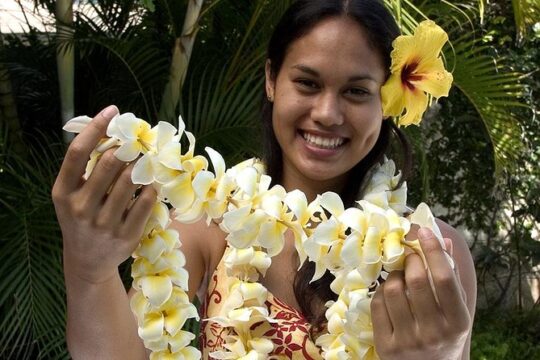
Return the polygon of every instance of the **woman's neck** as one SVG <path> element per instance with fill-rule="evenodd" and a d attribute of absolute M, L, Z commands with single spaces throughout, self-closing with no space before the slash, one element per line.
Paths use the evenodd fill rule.
<path fill-rule="evenodd" d="M 318 195 L 328 191 L 332 191 L 340 194 L 346 182 L 346 174 L 339 177 L 325 180 L 320 180 L 307 178 L 305 175 L 299 172 L 294 168 L 283 164 L 283 172 L 281 184 L 285 189 L 288 192 L 298 189 L 304 193 L 308 201 L 309 202 L 313 201 L 316 197 Z"/>

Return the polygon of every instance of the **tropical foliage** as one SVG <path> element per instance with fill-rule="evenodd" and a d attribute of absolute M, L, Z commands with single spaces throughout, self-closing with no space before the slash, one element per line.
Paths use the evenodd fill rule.
<path fill-rule="evenodd" d="M 55 34 L 40 34 L 32 29 L 26 34 L 3 34 L 0 57 L 0 118 L 2 126 L 0 136 L 0 273 L 0 358 L 67 358 L 64 340 L 64 295 L 61 262 L 61 240 L 49 195 L 64 149 L 61 143 L 61 94 L 56 66 L 57 55 L 73 51 L 75 58 L 75 113 L 91 115 L 113 101 L 123 112 L 132 111 L 152 121 L 171 118 L 171 111 L 182 115 L 187 125 L 196 135 L 200 149 L 209 144 L 225 155 L 228 164 L 258 151 L 258 115 L 263 86 L 262 79 L 266 44 L 275 22 L 292 0 L 209 0 L 205 1 L 179 0 L 100 0 L 83 2 L 75 9 L 73 25 L 65 24 L 70 30 Z M 456 86 L 445 100 L 433 105 L 422 128 L 409 131 L 418 160 L 414 187 L 422 190 L 412 195 L 411 205 L 425 199 L 432 204 L 440 204 L 440 215 L 452 224 L 467 228 L 477 260 L 479 278 L 500 287 L 497 294 L 480 293 L 488 304 L 503 303 L 506 278 L 501 278 L 500 271 L 524 276 L 539 265 L 538 226 L 540 220 L 539 125 L 532 104 L 538 103 L 539 79 L 536 65 L 540 62 L 539 40 L 534 31 L 540 21 L 537 3 L 531 0 L 505 1 L 464 0 L 457 2 L 422 1 L 418 6 L 407 0 L 384 0 L 407 34 L 425 17 L 436 20 L 449 34 L 451 45 L 444 48 L 446 62 L 453 71 Z M 35 4 L 55 14 L 57 3 L 53 0 L 36 0 Z M 194 46 L 187 53 L 175 53 L 186 36 Z M 16 146 L 20 128 L 24 131 L 26 147 Z M 18 111 L 9 110 L 6 94 L 11 94 Z"/>

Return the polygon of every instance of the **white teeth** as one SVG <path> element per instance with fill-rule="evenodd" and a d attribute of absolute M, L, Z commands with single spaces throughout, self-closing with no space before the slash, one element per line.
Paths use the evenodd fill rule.
<path fill-rule="evenodd" d="M 303 138 L 309 143 L 318 147 L 329 149 L 337 148 L 339 146 L 343 144 L 344 140 L 344 138 L 338 137 L 334 138 L 322 137 L 314 135 L 307 133 L 303 133 Z"/>

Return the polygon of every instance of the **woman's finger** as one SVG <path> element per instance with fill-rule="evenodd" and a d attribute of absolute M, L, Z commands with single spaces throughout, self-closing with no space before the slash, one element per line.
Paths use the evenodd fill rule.
<path fill-rule="evenodd" d="M 109 123 L 118 112 L 117 106 L 111 105 L 100 112 L 72 142 L 68 149 L 57 180 L 58 191 L 65 193 L 72 192 L 80 186 L 81 180 L 91 153 L 97 145 L 100 139 L 104 137 Z"/>
<path fill-rule="evenodd" d="M 392 271 L 386 280 L 383 287 L 384 301 L 394 332 L 398 336 L 405 336 L 410 335 L 411 329 L 415 329 L 415 320 L 412 314 L 408 299 L 406 293 L 406 289 L 404 275 L 403 271 Z"/>
<path fill-rule="evenodd" d="M 454 270 L 450 265 L 447 259 L 444 251 L 438 240 L 429 229 L 423 228 L 418 231 L 418 237 L 432 276 L 434 286 L 441 309 L 448 323 L 455 326 L 460 326 L 469 321 L 466 317 L 468 316 L 468 311 L 465 303 L 462 297 L 462 291 Z"/>
<path fill-rule="evenodd" d="M 131 179 L 131 174 L 134 164 L 132 163 L 123 170 L 117 178 L 112 187 L 98 216 L 97 222 L 103 225 L 107 224 L 111 226 L 119 224 L 124 217 L 126 209 L 131 202 L 135 193 L 139 186 L 134 184 Z"/>
<path fill-rule="evenodd" d="M 428 275 L 421 258 L 418 254 L 414 253 L 409 255 L 405 258 L 405 280 L 410 304 L 413 314 L 417 321 L 419 329 L 423 334 L 437 333 L 437 331 L 443 318 L 434 296 L 429 280 Z"/>
<path fill-rule="evenodd" d="M 126 168 L 126 163 L 118 159 L 114 154 L 114 150 L 112 149 L 105 152 L 100 158 L 88 179 L 80 190 L 79 199 L 80 201 L 85 203 L 88 210 L 92 211 L 103 205 L 103 202 L 111 188 L 121 173 L 122 170 Z"/>
<path fill-rule="evenodd" d="M 391 321 L 386 308 L 384 297 L 384 284 L 378 288 L 373 297 L 371 301 L 371 311 L 375 343 L 380 343 L 384 339 L 389 336 L 393 333 L 393 329 Z"/>
<path fill-rule="evenodd" d="M 141 192 L 133 204 L 128 211 L 124 221 L 122 232 L 124 233 L 126 238 L 140 237 L 150 216 L 154 204 L 155 204 L 157 195 L 155 190 L 150 186 L 144 186 Z"/>

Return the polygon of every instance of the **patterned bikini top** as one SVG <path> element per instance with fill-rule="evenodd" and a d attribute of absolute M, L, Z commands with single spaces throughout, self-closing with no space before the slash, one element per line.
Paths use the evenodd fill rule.
<path fill-rule="evenodd" d="M 276 319 L 276 323 L 262 322 L 258 325 L 265 338 L 271 339 L 274 344 L 274 351 L 269 355 L 269 360 L 280 359 L 291 359 L 298 360 L 305 359 L 322 360 L 320 349 L 314 343 L 310 335 L 311 326 L 303 315 L 298 311 L 272 295 L 269 291 L 266 304 L 272 318 Z M 209 281 L 207 293 L 202 306 L 201 312 L 202 320 L 219 315 L 224 302 L 228 295 L 230 277 L 227 276 L 224 261 L 226 255 L 230 248 L 226 247 L 225 253 Z M 202 321 L 200 335 L 200 347 L 202 354 L 202 359 L 212 359 L 209 354 L 215 351 L 223 349 L 226 337 L 232 329 L 222 327 L 214 322 Z"/>

